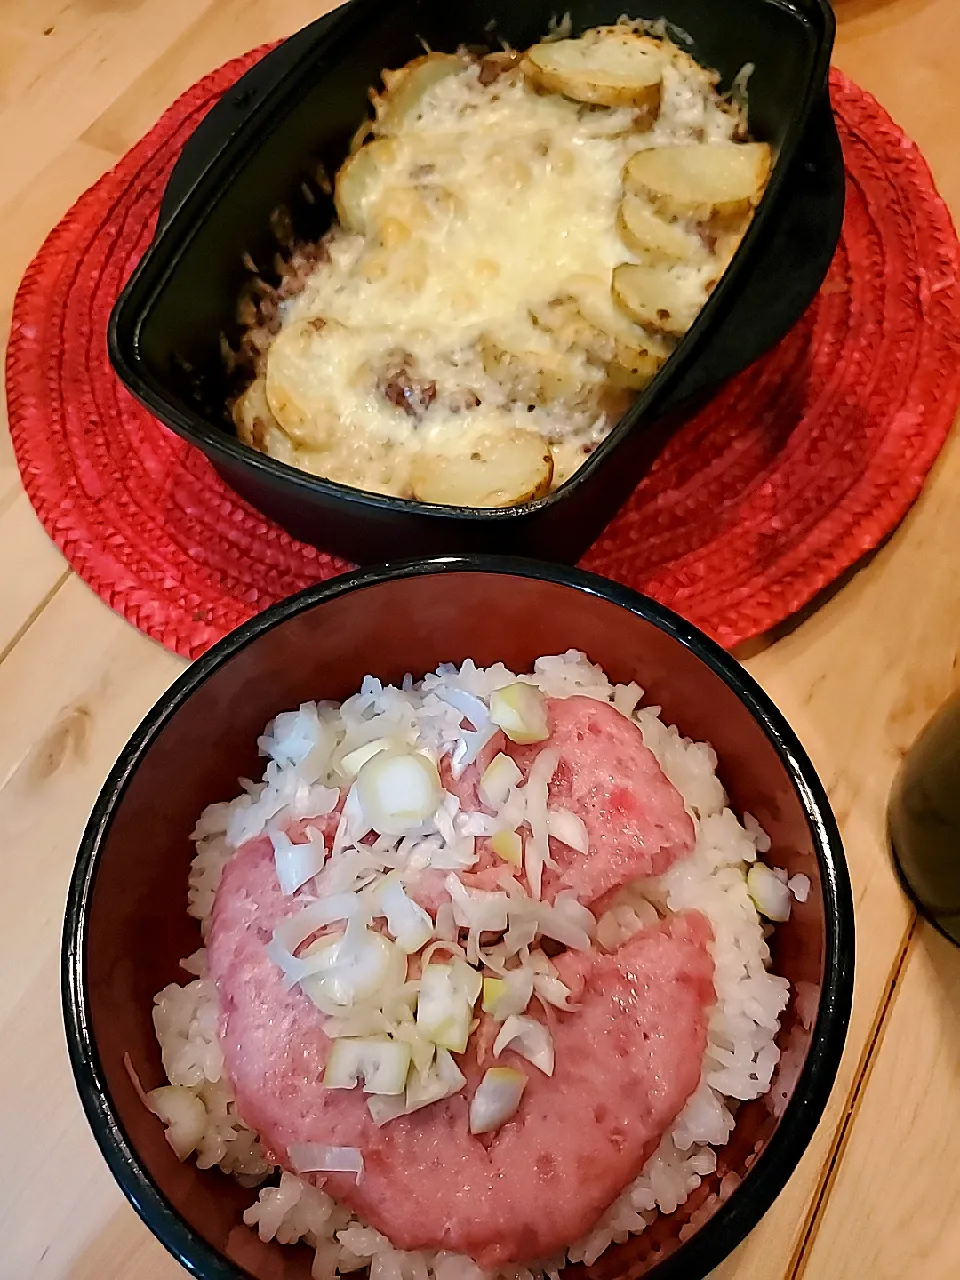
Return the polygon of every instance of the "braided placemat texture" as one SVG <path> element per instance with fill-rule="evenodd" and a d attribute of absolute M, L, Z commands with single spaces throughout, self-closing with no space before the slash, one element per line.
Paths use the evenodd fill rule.
<path fill-rule="evenodd" d="M 729 646 L 768 630 L 804 605 L 889 534 L 913 502 L 948 433 L 960 400 L 960 294 L 957 235 L 924 160 L 875 100 L 834 69 L 830 84 L 847 170 L 847 207 L 841 243 L 819 297 L 779 346 L 733 381 L 678 432 L 644 481 L 580 563 L 587 568 L 652 595 Z M 170 649 L 192 659 L 248 617 L 288 594 L 348 569 L 346 562 L 294 540 L 229 491 L 204 457 L 151 417 L 118 382 L 107 360 L 106 329 L 113 302 L 150 241 L 165 184 L 185 140 L 224 91 L 267 50 L 258 49 L 217 69 L 182 95 L 119 164 L 82 196 L 48 238 L 21 282 L 15 304 L 6 373 L 10 425 L 24 486 L 43 525 L 76 572 L 117 612 Z"/>

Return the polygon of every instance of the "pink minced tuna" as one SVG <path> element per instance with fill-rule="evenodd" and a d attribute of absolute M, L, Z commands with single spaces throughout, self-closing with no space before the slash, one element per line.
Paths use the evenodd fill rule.
<path fill-rule="evenodd" d="M 361 1090 L 327 1090 L 321 1080 L 331 1043 L 323 1032 L 324 1017 L 299 989 L 285 990 L 281 972 L 267 957 L 266 946 L 276 925 L 298 907 L 279 890 L 270 843 L 259 838 L 240 849 L 224 870 L 213 913 L 207 961 L 221 1007 L 221 1043 L 240 1114 L 259 1134 L 267 1155 L 288 1168 L 290 1144 L 312 1142 L 360 1148 L 364 1159 L 364 1177 L 328 1176 L 326 1188 L 402 1249 L 444 1249 L 468 1255 L 485 1267 L 544 1257 L 580 1238 L 639 1172 L 698 1084 L 714 992 L 709 926 L 699 913 L 682 913 L 635 936 L 612 955 L 566 953 L 555 960 L 559 975 L 575 993 L 576 1012 L 549 1014 L 556 1053 L 555 1073 L 549 1078 L 508 1050 L 498 1061 L 526 1072 L 528 1082 L 519 1113 L 492 1136 L 478 1139 L 468 1132 L 468 1102 L 486 1066 L 492 1032 L 482 1025 L 459 1063 L 468 1080 L 463 1093 L 378 1128 L 371 1120 Z"/>
<path fill-rule="evenodd" d="M 463 810 L 484 809 L 478 790 L 479 777 L 500 750 L 512 756 L 526 778 L 533 761 L 545 746 L 559 751 L 560 760 L 548 793 L 550 809 L 567 809 L 582 819 L 588 832 L 589 852 L 584 856 L 550 836 L 549 849 L 557 868 L 544 868 L 541 896 L 550 901 L 562 890 L 570 890 L 587 906 L 638 877 L 664 875 L 676 861 L 690 853 L 696 840 L 693 823 L 679 792 L 666 777 L 652 751 L 645 745 L 639 727 L 610 704 L 582 696 L 547 701 L 550 736 L 546 742 L 518 747 L 498 733 L 474 764 L 455 780 L 445 764 L 444 786 L 459 796 Z M 465 884 L 493 890 L 510 870 L 489 848 L 489 841 L 478 841 L 479 860 L 474 868 L 461 876 Z M 447 874 L 427 871 L 412 892 L 431 911 L 447 896 L 442 884 Z"/>

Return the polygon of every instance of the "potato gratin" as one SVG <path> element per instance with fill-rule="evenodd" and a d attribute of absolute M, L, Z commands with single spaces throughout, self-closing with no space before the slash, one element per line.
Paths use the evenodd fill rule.
<path fill-rule="evenodd" d="M 276 288 L 263 285 L 241 305 L 241 365 L 252 378 L 232 406 L 239 438 L 285 463 L 353 487 L 427 502 L 478 507 L 508 506 L 541 496 L 569 479 L 656 373 L 699 312 L 740 243 L 772 167 L 769 146 L 747 140 L 743 110 L 718 92 L 716 77 L 669 41 L 623 24 L 536 45 L 522 53 L 430 53 L 383 75 L 385 87 L 334 182 L 337 223 L 318 246 L 293 246 Z"/>

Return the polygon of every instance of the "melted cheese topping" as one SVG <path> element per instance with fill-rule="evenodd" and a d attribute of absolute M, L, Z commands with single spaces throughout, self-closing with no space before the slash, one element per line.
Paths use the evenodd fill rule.
<path fill-rule="evenodd" d="M 568 478 L 616 422 L 635 393 L 610 387 L 608 363 L 618 343 L 643 345 L 651 339 L 621 313 L 611 298 L 611 272 L 620 263 L 636 261 L 616 230 L 624 164 L 639 148 L 732 138 L 740 118 L 716 96 L 712 76 L 684 60 L 664 67 L 661 110 L 654 126 L 639 132 L 634 109 L 589 108 L 558 95 L 535 92 L 516 70 L 484 86 L 475 62 L 433 84 L 395 134 L 366 144 L 355 183 L 340 179 L 354 230 L 336 229 L 329 243 L 330 257 L 312 275 L 302 293 L 286 306 L 281 331 L 268 352 L 265 385 L 251 389 L 262 405 L 264 389 L 273 423 L 258 447 L 316 474 L 374 491 L 410 497 L 412 460 L 417 451 L 466 456 L 491 430 L 536 431 L 551 447 L 554 487 Z M 670 268 L 696 314 L 718 275 L 715 261 Z M 593 337 L 583 338 L 583 316 Z"/>

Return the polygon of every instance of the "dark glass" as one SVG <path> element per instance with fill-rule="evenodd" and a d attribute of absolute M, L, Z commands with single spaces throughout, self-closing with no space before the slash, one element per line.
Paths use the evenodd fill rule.
<path fill-rule="evenodd" d="M 905 758 L 894 786 L 889 809 L 889 829 L 895 857 L 902 879 L 922 914 L 955 943 L 960 945 L 960 694 L 956 695 L 931 720 Z"/>

